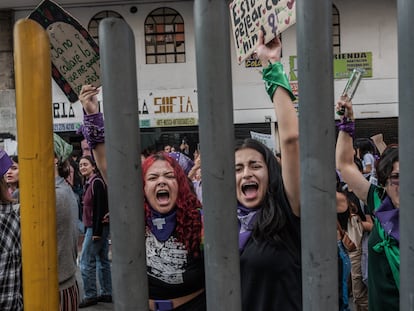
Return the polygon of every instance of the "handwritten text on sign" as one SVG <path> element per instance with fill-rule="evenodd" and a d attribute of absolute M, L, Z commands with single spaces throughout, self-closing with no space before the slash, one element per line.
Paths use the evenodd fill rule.
<path fill-rule="evenodd" d="M 98 87 L 100 82 L 99 47 L 84 27 L 80 25 L 78 21 L 54 2 L 50 0 L 43 0 L 30 15 L 29 18 L 38 22 L 46 31 L 49 37 L 51 46 L 52 76 L 55 81 L 66 95 L 70 102 L 76 102 L 83 84 L 92 84 Z"/>
<path fill-rule="evenodd" d="M 296 22 L 296 0 L 234 0 L 230 5 L 230 13 L 232 22 L 233 34 L 236 48 L 237 58 L 239 64 L 253 53 L 256 48 L 258 40 L 258 33 L 260 29 L 265 33 L 265 42 L 267 43 L 277 35 L 285 30 Z"/>
<path fill-rule="evenodd" d="M 76 94 L 79 94 L 83 84 L 99 84 L 99 56 L 89 45 L 85 44 L 85 40 L 79 33 L 72 31 L 72 26 L 68 24 L 58 22 L 48 27 L 52 49 L 51 54 L 54 64 L 62 75 L 65 76 L 67 80 Z"/>

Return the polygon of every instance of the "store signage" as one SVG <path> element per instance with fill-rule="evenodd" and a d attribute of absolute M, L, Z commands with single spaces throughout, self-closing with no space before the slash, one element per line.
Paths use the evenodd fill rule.
<path fill-rule="evenodd" d="M 371 78 L 373 74 L 372 52 L 348 52 L 350 53 L 334 54 L 333 64 L 334 68 L 334 79 L 348 79 L 350 76 L 354 68 L 360 68 L 364 69 L 363 78 Z M 289 56 L 289 65 L 290 69 L 289 74 L 289 81 L 298 81 L 297 55 Z"/>

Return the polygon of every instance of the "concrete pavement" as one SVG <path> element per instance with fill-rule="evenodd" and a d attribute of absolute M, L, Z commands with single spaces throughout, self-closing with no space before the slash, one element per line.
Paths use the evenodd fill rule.
<path fill-rule="evenodd" d="M 96 305 L 85 308 L 80 309 L 80 310 L 91 311 L 112 311 L 114 310 L 113 303 L 104 303 L 100 302 Z M 81 300 L 82 300 L 83 294 L 83 285 L 82 281 L 79 267 L 78 266 L 77 273 L 77 279 L 79 287 Z"/>

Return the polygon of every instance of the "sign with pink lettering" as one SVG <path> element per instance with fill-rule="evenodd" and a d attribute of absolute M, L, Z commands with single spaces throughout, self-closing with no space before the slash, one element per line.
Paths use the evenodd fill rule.
<path fill-rule="evenodd" d="M 269 42 L 277 35 L 296 23 L 296 0 L 235 0 L 229 5 L 235 45 L 237 56 L 237 60 L 239 64 L 251 55 L 256 49 L 258 41 L 258 33 L 260 29 L 265 33 L 265 43 Z"/>
<path fill-rule="evenodd" d="M 97 44 L 84 27 L 81 26 L 77 20 L 55 3 L 49 0 L 43 0 L 30 15 L 29 18 L 34 20 L 40 24 L 46 31 L 49 37 L 51 46 L 52 76 L 72 104 L 77 101 L 82 85 L 87 84 L 91 84 L 98 87 L 101 85 L 100 78 L 100 65 L 99 48 Z"/>

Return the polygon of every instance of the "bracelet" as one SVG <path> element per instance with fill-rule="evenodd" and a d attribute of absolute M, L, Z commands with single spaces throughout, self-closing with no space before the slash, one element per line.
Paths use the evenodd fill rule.
<path fill-rule="evenodd" d="M 90 148 L 91 149 L 96 149 L 97 144 L 104 143 L 105 141 L 104 124 L 103 115 L 101 112 L 95 113 L 97 114 L 84 115 L 84 123 L 80 129 Z"/>
<path fill-rule="evenodd" d="M 270 63 L 267 67 L 263 69 L 262 77 L 265 82 L 265 87 L 267 92 L 270 97 L 271 101 L 273 101 L 273 96 L 278 86 L 280 86 L 287 90 L 292 101 L 297 100 L 293 93 L 290 86 L 288 79 L 283 69 L 283 65 L 279 62 L 274 63 Z"/>
<path fill-rule="evenodd" d="M 336 125 L 339 131 L 342 131 L 348 133 L 353 139 L 355 135 L 355 124 L 354 120 L 351 119 L 346 117 L 342 117 L 340 122 L 337 122 Z"/>

